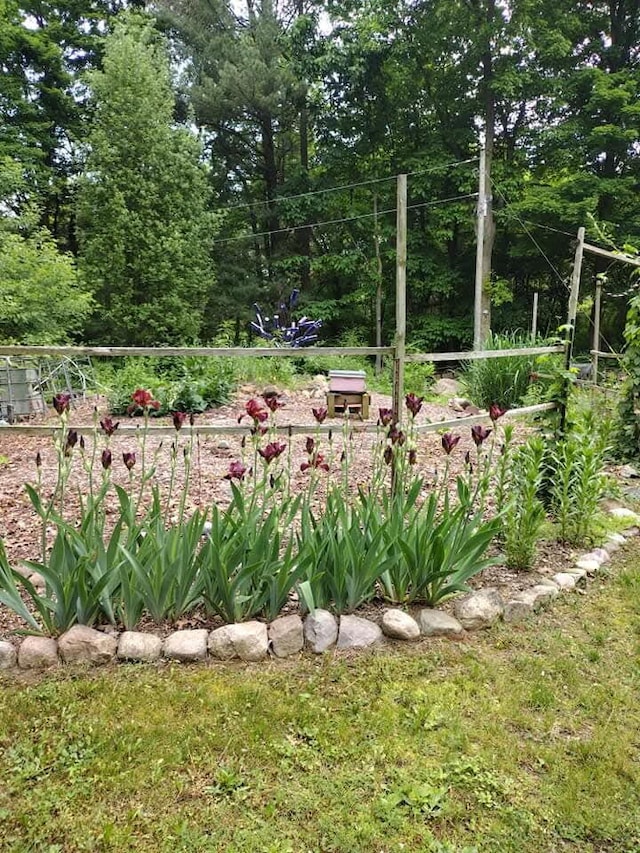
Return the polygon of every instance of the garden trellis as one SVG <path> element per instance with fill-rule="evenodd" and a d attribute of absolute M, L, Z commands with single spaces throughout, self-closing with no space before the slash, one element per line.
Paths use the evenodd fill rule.
<path fill-rule="evenodd" d="M 500 350 L 476 350 L 465 352 L 452 352 L 406 353 L 407 185 L 407 174 L 397 177 L 396 238 L 396 276 L 395 335 L 393 345 L 370 347 L 319 346 L 293 347 L 153 347 L 89 346 L 33 346 L 11 345 L 0 346 L 0 356 L 76 358 L 87 357 L 103 358 L 126 357 L 187 357 L 191 356 L 240 358 L 255 357 L 300 358 L 316 356 L 364 356 L 371 355 L 392 357 L 394 366 L 392 394 L 394 417 L 401 422 L 404 394 L 404 368 L 407 363 L 424 362 L 445 363 L 523 355 L 536 355 L 564 353 L 569 360 L 573 338 L 570 332 L 564 344 Z M 200 435 L 223 434 L 247 434 L 249 426 L 233 425 L 194 425 L 183 429 Z M 581 256 L 578 264 L 577 251 L 568 312 L 568 327 L 570 331 L 575 323 Z M 15 424 L 2 428 L 27 435 L 53 434 L 56 427 L 36 424 Z M 514 409 L 506 414 L 511 418 L 525 416 L 557 408 L 555 403 L 542 403 L 535 405 Z M 420 432 L 438 431 L 460 423 L 459 419 L 422 424 L 417 427 Z M 308 432 L 308 425 L 293 424 L 277 425 L 278 433 L 293 435 Z M 150 425 L 148 430 L 156 435 L 172 434 L 174 430 L 170 425 Z M 466 425 L 489 422 L 489 414 L 470 415 L 464 419 Z M 362 432 L 376 432 L 376 423 L 353 423 L 353 429 Z M 136 433 L 139 426 L 122 424 L 120 433 Z M 78 432 L 90 432 L 94 426 L 78 426 Z M 318 429 L 326 434 L 334 427 L 324 424 Z M 581 229 L 583 236 L 579 244 L 580 252 L 588 247 L 584 244 L 584 229 Z"/>

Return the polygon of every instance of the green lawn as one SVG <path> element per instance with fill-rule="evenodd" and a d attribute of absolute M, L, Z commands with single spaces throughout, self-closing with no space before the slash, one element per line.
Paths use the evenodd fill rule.
<path fill-rule="evenodd" d="M 568 595 L 529 627 L 501 627 L 459 643 L 434 641 L 348 657 L 338 655 L 259 665 L 151 668 L 126 666 L 20 684 L 6 680 L 0 693 L 0 851 L 191 851 L 263 851 L 267 853 L 395 853 L 399 851 L 477 851 L 639 853 L 640 842 L 640 564 L 629 556 L 617 562 L 616 577 L 592 583 L 588 596 Z"/>

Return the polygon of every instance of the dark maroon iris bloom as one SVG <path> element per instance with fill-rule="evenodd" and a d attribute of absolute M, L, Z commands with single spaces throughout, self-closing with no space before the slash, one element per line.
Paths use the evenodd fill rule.
<path fill-rule="evenodd" d="M 228 471 L 224 476 L 224 479 L 231 480 L 235 479 L 239 480 L 243 480 L 246 472 L 246 467 L 241 461 L 235 461 L 230 463 Z"/>
<path fill-rule="evenodd" d="M 386 427 L 392 424 L 393 420 L 393 410 L 389 408 L 379 408 L 379 417 L 378 422 L 380 426 Z"/>
<path fill-rule="evenodd" d="M 477 447 L 480 447 L 487 438 L 488 438 L 492 431 L 490 428 L 486 428 L 479 424 L 477 424 L 471 427 L 471 435 L 473 440 Z"/>
<path fill-rule="evenodd" d="M 305 450 L 307 454 L 312 454 L 315 448 L 315 440 L 311 437 L 307 437 L 305 444 Z"/>
<path fill-rule="evenodd" d="M 471 466 L 471 456 L 469 451 L 466 451 L 464 459 L 465 465 L 470 466 Z"/>
<path fill-rule="evenodd" d="M 133 403 L 138 407 L 144 409 L 153 409 L 157 410 L 161 407 L 159 401 L 155 400 L 150 392 L 145 389 L 137 389 L 132 395 Z"/>
<path fill-rule="evenodd" d="M 284 402 L 282 402 L 275 396 L 269 396 L 264 398 L 266 406 L 271 412 L 275 413 L 279 409 L 285 406 Z"/>
<path fill-rule="evenodd" d="M 393 425 L 389 430 L 388 437 L 393 445 L 397 445 L 402 446 L 406 439 L 405 433 L 402 430 L 398 429 L 397 425 Z"/>
<path fill-rule="evenodd" d="M 408 461 L 410 465 L 415 465 L 417 461 L 417 451 L 414 449 L 410 449 L 408 455 Z"/>
<path fill-rule="evenodd" d="M 252 398 L 245 403 L 245 412 L 253 419 L 256 424 L 264 422 L 268 417 L 268 412 L 263 409 L 261 405 L 257 400 Z M 240 416 L 239 423 L 242 418 L 244 416 Z"/>
<path fill-rule="evenodd" d="M 71 394 L 67 393 L 59 393 L 53 397 L 52 404 L 58 415 L 62 415 L 70 410 Z"/>
<path fill-rule="evenodd" d="M 385 448 L 383 456 L 385 462 L 388 466 L 390 464 L 393 458 L 393 451 L 391 446 L 387 445 Z"/>
<path fill-rule="evenodd" d="M 507 408 L 503 408 L 497 404 L 490 404 L 489 410 L 489 414 L 490 418 L 494 423 L 507 413 Z"/>
<path fill-rule="evenodd" d="M 102 452 L 101 459 L 101 463 L 104 470 L 108 470 L 111 466 L 112 462 L 112 454 L 110 449 L 106 448 Z"/>
<path fill-rule="evenodd" d="M 80 449 L 83 451 L 85 450 L 85 441 L 84 436 L 80 435 L 79 442 Z"/>
<path fill-rule="evenodd" d="M 319 408 L 313 408 L 312 413 L 317 423 L 322 424 L 327 417 L 328 411 L 324 406 Z"/>
<path fill-rule="evenodd" d="M 452 451 L 457 445 L 461 438 L 459 435 L 455 435 L 451 433 L 445 433 L 442 437 L 442 446 L 446 454 L 450 455 Z"/>
<path fill-rule="evenodd" d="M 76 430 L 69 430 L 67 434 L 66 442 L 64 450 L 64 455 L 67 456 L 71 455 L 71 453 L 78 441 L 78 434 Z"/>
<path fill-rule="evenodd" d="M 259 448 L 258 452 L 268 465 L 269 464 L 286 450 L 286 444 L 275 441 L 269 443 L 263 448 Z"/>
<path fill-rule="evenodd" d="M 40 468 L 42 465 L 42 457 L 40 451 L 38 451 L 36 455 L 35 463 L 37 468 Z"/>
<path fill-rule="evenodd" d="M 136 456 L 134 452 L 123 452 L 123 461 L 127 469 L 127 470 L 131 471 L 135 465 L 136 461 Z"/>
<path fill-rule="evenodd" d="M 329 465 L 326 463 L 324 455 L 319 453 L 315 453 L 310 457 L 309 461 L 301 464 L 300 469 L 303 472 L 313 468 L 322 470 L 329 473 Z"/>
<path fill-rule="evenodd" d="M 176 431 L 179 431 L 185 423 L 189 415 L 185 412 L 176 411 L 171 413 L 173 424 Z"/>
<path fill-rule="evenodd" d="M 419 397 L 414 393 L 408 393 L 405 398 L 405 403 L 407 408 L 411 414 L 414 419 L 422 408 L 422 404 L 424 399 L 423 397 Z"/>
<path fill-rule="evenodd" d="M 264 426 L 260 425 L 256 425 L 250 429 L 251 435 L 256 435 L 263 436 L 268 433 L 268 428 Z"/>
<path fill-rule="evenodd" d="M 107 416 L 100 421 L 100 426 L 104 433 L 109 437 L 111 437 L 119 427 L 119 422 L 114 423 L 113 419 Z"/>

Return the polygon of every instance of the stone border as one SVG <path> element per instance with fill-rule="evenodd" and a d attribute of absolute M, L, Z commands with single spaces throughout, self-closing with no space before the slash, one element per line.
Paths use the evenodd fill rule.
<path fill-rule="evenodd" d="M 531 619 L 535 613 L 563 592 L 586 587 L 587 579 L 598 571 L 625 542 L 640 533 L 640 515 L 618 506 L 610 511 L 614 517 L 630 519 L 631 526 L 622 533 L 610 534 L 603 546 L 582 555 L 573 567 L 518 593 L 505 602 L 497 588 L 484 588 L 454 600 L 454 616 L 440 610 L 424 608 L 414 617 L 399 608 L 389 608 L 383 614 L 380 625 L 356 615 L 344 615 L 338 618 L 326 610 L 317 610 L 303 619 L 296 614 L 279 617 L 268 625 L 257 620 L 223 626 L 211 631 L 204 629 L 174 631 L 164 639 L 154 634 L 139 632 L 108 633 L 82 625 L 75 625 L 57 639 L 39 636 L 27 636 L 18 647 L 8 641 L 0 640 L 0 671 L 21 670 L 43 671 L 64 664 L 103 665 L 115 660 L 120 661 L 154 663 L 162 659 L 186 663 L 199 662 L 209 659 L 224 661 L 235 659 L 250 662 L 265 660 L 269 655 L 282 659 L 297 654 L 306 649 L 318 655 L 333 647 L 339 650 L 368 648 L 382 643 L 386 637 L 397 640 L 410 641 L 425 637 L 461 638 L 469 631 L 489 627 L 501 618 L 507 623 L 517 624 Z"/>

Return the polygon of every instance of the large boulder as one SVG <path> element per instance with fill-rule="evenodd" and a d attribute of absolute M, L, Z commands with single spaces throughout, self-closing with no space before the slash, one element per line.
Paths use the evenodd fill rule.
<path fill-rule="evenodd" d="M 79 663 L 95 665 L 102 665 L 111 661 L 116 654 L 117 646 L 117 638 L 84 625 L 74 625 L 58 639 L 58 647 L 60 655 L 65 663 Z"/>

